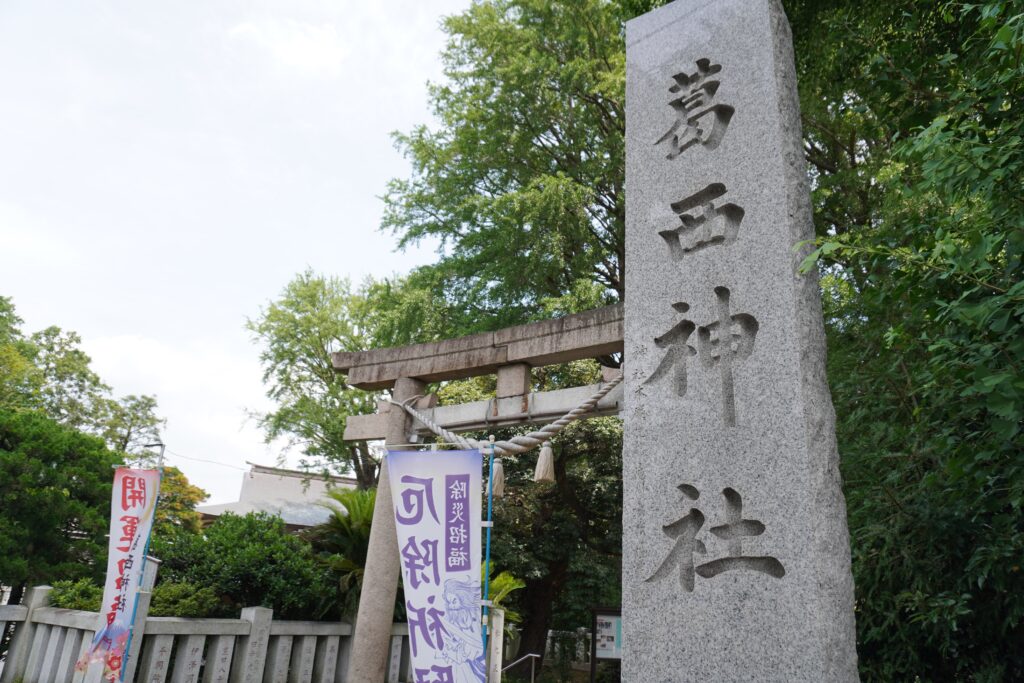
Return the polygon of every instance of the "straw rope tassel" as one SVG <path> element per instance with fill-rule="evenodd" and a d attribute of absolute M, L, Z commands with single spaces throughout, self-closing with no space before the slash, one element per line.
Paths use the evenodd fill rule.
<path fill-rule="evenodd" d="M 500 458 L 494 460 L 494 467 L 492 493 L 495 498 L 502 498 L 503 496 L 505 483 L 504 467 Z"/>
<path fill-rule="evenodd" d="M 541 449 L 536 466 L 533 480 L 538 483 L 543 482 L 555 482 L 554 459 L 553 451 L 550 441 L 545 441 Z"/>

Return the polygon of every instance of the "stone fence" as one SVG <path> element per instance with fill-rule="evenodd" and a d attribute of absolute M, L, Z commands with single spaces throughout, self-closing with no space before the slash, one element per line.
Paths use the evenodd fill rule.
<path fill-rule="evenodd" d="M 192 619 L 148 616 L 149 595 L 143 591 L 140 597 L 124 680 L 140 683 L 245 683 L 258 680 L 279 683 L 343 683 L 346 679 L 352 626 L 344 622 L 274 621 L 272 610 L 259 607 L 245 608 L 239 619 Z M 0 605 L 0 635 L 12 623 L 14 631 L 0 678 L 0 683 L 101 683 L 101 664 L 94 665 L 84 672 L 75 672 L 74 664 L 90 644 L 100 618 L 99 613 L 49 607 L 50 586 L 31 588 L 23 605 Z M 408 632 L 406 624 L 392 625 L 387 683 L 404 683 L 412 680 L 408 647 Z"/>

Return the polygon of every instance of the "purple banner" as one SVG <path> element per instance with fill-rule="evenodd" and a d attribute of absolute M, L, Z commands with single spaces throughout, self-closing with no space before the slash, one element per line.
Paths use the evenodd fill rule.
<path fill-rule="evenodd" d="M 482 456 L 475 451 L 390 452 L 386 460 L 391 482 L 399 551 L 403 574 L 414 683 L 481 683 L 485 680 L 481 627 L 481 574 Z"/>

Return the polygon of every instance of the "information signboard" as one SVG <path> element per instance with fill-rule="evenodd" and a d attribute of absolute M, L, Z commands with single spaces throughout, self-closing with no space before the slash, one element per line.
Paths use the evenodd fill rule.
<path fill-rule="evenodd" d="M 622 625 L 621 608 L 592 608 L 593 615 L 591 635 L 591 646 L 590 679 L 591 683 L 595 682 L 598 660 L 621 660 L 622 646 Z"/>

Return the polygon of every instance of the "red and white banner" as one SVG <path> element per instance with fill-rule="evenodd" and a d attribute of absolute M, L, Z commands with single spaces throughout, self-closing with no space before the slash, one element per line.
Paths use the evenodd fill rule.
<path fill-rule="evenodd" d="M 480 451 L 389 452 L 386 461 L 390 480 L 404 585 L 414 680 L 418 683 L 483 683 L 485 679 L 481 623 L 481 504 L 482 472 Z"/>
<path fill-rule="evenodd" d="M 104 662 L 103 679 L 110 681 L 122 681 L 127 649 L 130 643 L 132 626 L 160 485 L 160 471 L 118 468 L 115 473 L 112 498 L 108 563 L 99 627 L 89 649 L 75 667 L 81 671 L 94 662 Z"/>

